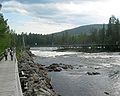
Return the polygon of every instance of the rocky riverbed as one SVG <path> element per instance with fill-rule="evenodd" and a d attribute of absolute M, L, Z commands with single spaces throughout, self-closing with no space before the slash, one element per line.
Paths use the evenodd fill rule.
<path fill-rule="evenodd" d="M 54 90 L 51 84 L 51 80 L 52 79 L 48 78 L 47 71 L 46 67 L 45 69 L 43 65 L 39 64 L 35 64 L 35 62 L 33 60 L 32 56 L 35 56 L 29 51 L 23 51 L 21 54 L 21 56 L 18 61 L 19 74 L 20 76 L 21 85 L 23 93 L 24 96 L 59 96 Z"/>

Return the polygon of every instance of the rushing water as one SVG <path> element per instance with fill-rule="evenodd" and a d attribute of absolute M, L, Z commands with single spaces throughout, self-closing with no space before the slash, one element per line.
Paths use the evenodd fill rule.
<path fill-rule="evenodd" d="M 72 70 L 67 70 L 60 72 L 53 72 L 49 73 L 50 77 L 52 78 L 52 82 L 56 91 L 63 96 L 109 96 L 120 96 L 120 57 L 119 53 L 108 53 L 104 52 L 100 53 L 92 53 L 74 52 L 61 52 L 51 51 L 57 49 L 54 47 L 40 47 L 36 48 L 31 48 L 31 51 L 37 56 L 35 59 L 36 62 L 42 64 L 46 65 L 46 66 L 51 64 L 54 63 L 58 63 L 70 64 L 74 66 L 74 69 Z M 88 72 L 98 72 L 101 74 L 99 75 L 89 75 L 85 74 Z"/>

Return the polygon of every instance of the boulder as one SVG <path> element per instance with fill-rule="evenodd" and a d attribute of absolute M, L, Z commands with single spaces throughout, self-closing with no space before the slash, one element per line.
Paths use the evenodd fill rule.
<path fill-rule="evenodd" d="M 100 75 L 100 73 L 98 72 L 88 72 L 85 74 L 90 75 Z"/>
<path fill-rule="evenodd" d="M 65 64 L 59 63 L 61 64 L 54 63 L 50 65 L 45 68 L 49 71 L 48 72 L 56 71 L 54 72 L 59 72 L 63 70 L 64 68 L 64 70 L 69 69 L 73 69 L 73 67 L 74 66 Z"/>
<path fill-rule="evenodd" d="M 107 95 L 111 95 L 107 92 L 103 92 Z"/>
<path fill-rule="evenodd" d="M 58 72 L 62 71 L 62 68 L 61 67 L 57 67 L 53 70 L 56 72 Z"/>

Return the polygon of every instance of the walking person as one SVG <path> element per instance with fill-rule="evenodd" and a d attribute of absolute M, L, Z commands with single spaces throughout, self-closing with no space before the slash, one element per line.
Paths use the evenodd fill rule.
<path fill-rule="evenodd" d="M 13 61 L 13 50 L 10 50 L 11 61 Z"/>
<path fill-rule="evenodd" d="M 8 52 L 6 48 L 4 53 L 5 61 L 7 60 Z"/>

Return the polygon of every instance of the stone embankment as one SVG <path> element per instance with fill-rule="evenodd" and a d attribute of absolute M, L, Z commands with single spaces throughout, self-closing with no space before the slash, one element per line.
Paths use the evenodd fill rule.
<path fill-rule="evenodd" d="M 45 67 L 39 64 L 35 64 L 35 62 L 34 62 L 32 57 L 35 56 L 29 51 L 23 51 L 21 54 L 21 56 L 19 60 L 18 61 L 19 74 L 21 83 L 21 85 L 23 93 L 24 96 L 59 96 L 54 90 L 51 84 L 51 82 L 50 78 L 48 78 L 47 72 L 46 68 L 43 68 Z"/>

